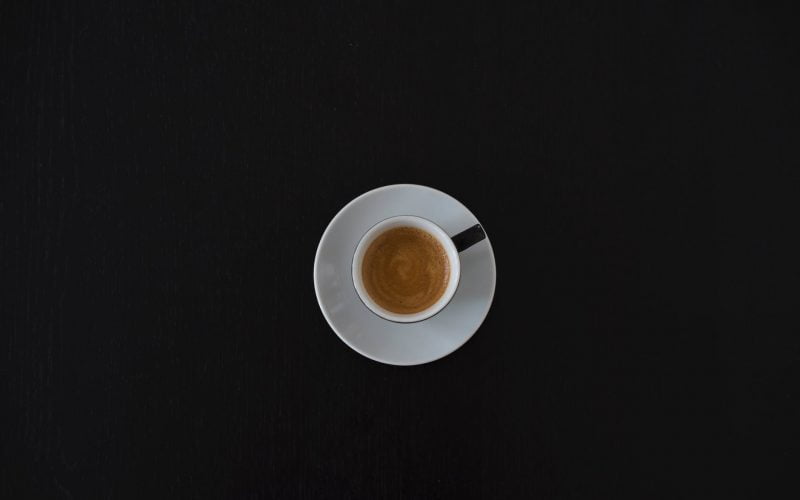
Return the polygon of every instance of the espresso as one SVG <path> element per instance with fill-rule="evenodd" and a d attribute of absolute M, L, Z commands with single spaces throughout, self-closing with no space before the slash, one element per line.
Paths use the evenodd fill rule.
<path fill-rule="evenodd" d="M 399 314 L 410 314 L 422 311 L 432 306 L 439 300 L 446 290 L 450 275 L 450 270 L 448 256 L 443 246 L 434 236 L 423 230 L 412 227 L 397 227 L 380 234 L 369 246 L 364 255 L 361 272 L 364 286 L 371 299 L 386 310 Z"/>

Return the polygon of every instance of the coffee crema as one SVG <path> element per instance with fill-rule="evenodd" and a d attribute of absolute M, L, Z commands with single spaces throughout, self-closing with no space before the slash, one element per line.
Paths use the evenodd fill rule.
<path fill-rule="evenodd" d="M 364 255 L 361 269 L 363 285 L 372 300 L 386 310 L 399 314 L 411 314 L 420 312 L 434 305 L 446 291 L 450 276 L 450 267 L 447 253 L 443 246 L 434 236 L 423 230 L 413 227 L 397 227 L 380 234 L 369 246 Z"/>

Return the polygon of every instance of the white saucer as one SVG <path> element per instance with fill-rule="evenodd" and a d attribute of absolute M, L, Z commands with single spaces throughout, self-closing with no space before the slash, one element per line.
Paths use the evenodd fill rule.
<path fill-rule="evenodd" d="M 487 315 L 493 299 L 496 277 L 494 254 L 488 237 L 461 253 L 461 278 L 457 292 L 449 304 L 435 316 L 418 323 L 394 323 L 381 318 L 370 311 L 357 296 L 352 280 L 351 265 L 355 247 L 368 229 L 381 220 L 398 215 L 415 215 L 434 221 L 451 236 L 478 223 L 477 218 L 463 205 L 452 197 L 440 191 L 420 185 L 399 184 L 381 187 L 363 194 L 346 205 L 331 221 L 320 240 L 314 263 L 314 282 L 316 295 L 323 314 L 333 330 L 345 343 L 360 354 L 379 362 L 396 365 L 416 365 L 436 360 L 450 354 L 464 344 L 477 330 Z"/>

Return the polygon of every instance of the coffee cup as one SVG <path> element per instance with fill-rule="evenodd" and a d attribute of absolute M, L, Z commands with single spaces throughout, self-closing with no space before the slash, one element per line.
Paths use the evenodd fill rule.
<path fill-rule="evenodd" d="M 386 219 L 374 225 L 363 235 L 355 249 L 352 262 L 352 280 L 358 296 L 368 309 L 385 320 L 402 323 L 411 323 L 426 320 L 444 309 L 456 293 L 461 275 L 460 253 L 486 237 L 482 227 L 477 224 L 451 237 L 441 227 L 429 220 L 418 216 L 402 215 Z"/>

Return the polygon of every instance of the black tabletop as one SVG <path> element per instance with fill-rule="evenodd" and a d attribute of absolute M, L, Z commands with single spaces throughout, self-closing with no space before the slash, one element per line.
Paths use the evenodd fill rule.
<path fill-rule="evenodd" d="M 782 460 L 797 456 L 797 433 L 779 434 L 778 424 L 795 422 L 798 341 L 778 334 L 777 318 L 795 299 L 753 285 L 760 272 L 778 274 L 766 223 L 734 200 L 785 210 L 787 197 L 767 196 L 744 166 L 788 149 L 797 107 L 791 17 L 777 10 L 720 8 L 652 2 L 626 6 L 565 2 L 438 7 L 373 2 L 280 7 L 263 2 L 39 2 L 0 6 L 2 220 L 3 357 L 2 498 L 758 498 L 790 469 Z M 362 357 L 339 340 L 318 310 L 311 269 L 319 238 L 335 212 L 364 191 L 392 183 L 417 183 L 443 190 L 466 204 L 487 228 L 497 258 L 497 288 L 492 310 L 475 336 L 449 357 L 418 367 L 387 366 Z M 760 332 L 760 338 L 734 333 L 741 324 Z M 753 433 L 758 418 L 768 419 L 757 439 Z M 740 264 L 751 256 L 760 260 L 757 267 Z"/>

